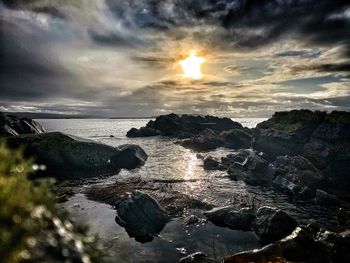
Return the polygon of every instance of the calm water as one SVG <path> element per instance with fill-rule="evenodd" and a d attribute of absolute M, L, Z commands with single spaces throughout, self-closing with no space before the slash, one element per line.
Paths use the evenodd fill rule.
<path fill-rule="evenodd" d="M 144 119 L 121 120 L 109 119 L 75 119 L 59 120 L 43 119 L 38 121 L 44 126 L 47 131 L 59 131 L 115 146 L 127 143 L 139 144 L 146 151 L 149 157 L 146 163 L 143 167 L 130 171 L 122 170 L 116 177 L 127 177 L 138 176 L 145 180 L 150 179 L 198 179 L 197 181 L 178 184 L 174 184 L 174 188 L 201 200 L 203 200 L 216 206 L 221 206 L 230 204 L 237 205 L 241 202 L 254 199 L 256 205 L 267 205 L 276 206 L 287 211 L 302 223 L 306 223 L 311 218 L 321 220 L 328 228 L 336 225 L 335 213 L 311 204 L 299 204 L 291 203 L 285 195 L 276 193 L 270 189 L 248 186 L 242 182 L 235 182 L 226 177 L 226 172 L 216 171 L 205 171 L 202 166 L 202 160 L 198 159 L 195 152 L 174 144 L 174 140 L 160 137 L 138 138 L 128 138 L 124 135 L 132 127 L 138 128 L 145 125 L 149 121 Z M 172 220 L 163 230 L 159 236 L 149 243 L 141 244 L 128 237 L 124 229 L 114 222 L 115 211 L 107 205 L 87 200 L 83 194 L 76 194 L 64 206 L 72 211 L 74 217 L 78 220 L 88 223 L 94 232 L 99 235 L 111 262 L 176 262 L 185 254 L 202 251 L 211 256 L 220 258 L 224 255 L 230 254 L 253 248 L 258 248 L 259 244 L 254 233 L 250 232 L 235 231 L 215 226 L 210 223 L 205 225 L 184 227 L 178 219 Z M 239 122 L 248 127 L 253 127 L 264 119 L 240 119 Z M 222 156 L 228 154 L 229 150 L 219 149 L 209 153 L 215 156 Z M 98 182 L 105 184 L 112 183 L 115 177 L 110 177 Z"/>

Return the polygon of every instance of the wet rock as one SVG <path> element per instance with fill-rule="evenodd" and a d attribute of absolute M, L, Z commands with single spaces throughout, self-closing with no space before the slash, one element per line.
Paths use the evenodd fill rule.
<path fill-rule="evenodd" d="M 337 215 L 340 226 L 346 226 L 350 227 L 350 210 L 348 209 L 343 208 L 339 208 Z"/>
<path fill-rule="evenodd" d="M 310 258 L 309 262 L 318 262 L 322 263 L 335 262 L 339 263 L 344 262 L 350 262 L 350 249 L 349 251 L 350 244 L 348 240 L 340 235 L 336 233 L 328 231 L 319 232 L 315 238 L 313 245 L 313 252 Z"/>
<path fill-rule="evenodd" d="M 297 227 L 290 235 L 281 240 L 276 243 L 281 247 L 282 253 L 285 258 L 289 260 L 298 262 L 301 261 L 303 262 L 311 257 L 313 248 L 313 243 L 314 241 L 312 233 L 299 227 Z"/>
<path fill-rule="evenodd" d="M 224 146 L 224 142 L 223 141 L 213 130 L 209 129 L 206 129 L 202 132 L 192 137 L 178 142 L 181 146 L 198 151 L 206 151 L 215 149 Z"/>
<path fill-rule="evenodd" d="M 149 195 L 138 191 L 133 191 L 132 193 L 127 195 L 115 204 L 117 212 L 116 221 L 119 225 L 123 226 L 130 237 L 134 237 L 138 241 L 143 243 L 151 241 L 155 235 L 159 234 L 169 220 L 169 218 L 165 210 L 160 206 L 158 202 Z"/>
<path fill-rule="evenodd" d="M 155 130 L 155 129 L 147 127 L 142 127 L 139 129 L 133 128 L 128 131 L 126 136 L 129 137 L 133 138 L 134 137 L 147 137 L 156 136 L 160 134 Z"/>
<path fill-rule="evenodd" d="M 203 162 L 203 166 L 205 170 L 220 170 L 225 169 L 217 159 L 211 156 L 209 156 L 205 158 Z"/>
<path fill-rule="evenodd" d="M 209 211 L 204 213 L 207 216 L 208 220 L 215 224 L 220 226 L 229 227 L 230 229 L 237 230 L 250 231 L 252 227 L 252 224 L 255 218 L 255 214 L 251 209 L 247 208 L 243 208 L 237 211 L 236 209 L 230 206 L 226 206 L 228 207 L 215 208 Z"/>
<path fill-rule="evenodd" d="M 323 178 L 322 174 L 310 161 L 305 158 L 301 156 L 278 156 L 274 162 L 269 166 L 269 173 L 273 174 L 274 177 L 280 176 L 289 181 L 297 185 L 302 186 L 306 186 L 314 188 L 320 183 Z"/>
<path fill-rule="evenodd" d="M 22 145 L 25 146 L 25 155 L 35 157 L 37 163 L 46 165 L 46 171 L 39 171 L 38 175 L 53 176 L 57 178 L 73 178 L 77 179 L 105 175 L 110 175 L 117 174 L 121 167 L 126 166 L 121 163 L 117 163 L 118 159 L 112 160 L 115 155 L 120 156 L 121 152 L 129 156 L 127 152 L 115 148 L 104 144 L 57 132 L 51 133 L 44 133 L 32 135 L 22 135 L 8 138 L 8 143 L 10 147 L 16 148 Z"/>
<path fill-rule="evenodd" d="M 209 258 L 207 255 L 201 252 L 196 252 L 180 259 L 179 262 L 180 263 L 218 263 L 219 261 Z"/>
<path fill-rule="evenodd" d="M 340 204 L 340 200 L 334 195 L 332 195 L 322 190 L 318 189 L 316 191 L 315 199 L 316 203 L 317 203 L 321 205 L 328 206 L 339 206 Z"/>
<path fill-rule="evenodd" d="M 149 128 L 164 136 L 169 136 L 179 138 L 188 138 L 198 134 L 202 132 L 208 128 L 212 130 L 217 133 L 221 133 L 223 131 L 237 128 L 242 129 L 243 127 L 239 123 L 235 122 L 228 118 L 222 118 L 211 116 L 178 115 L 177 115 L 172 113 L 173 114 L 163 115 L 158 117 L 154 120 L 149 121 L 146 126 L 146 128 Z M 137 133 L 134 127 L 131 134 L 135 135 L 132 137 L 142 137 L 144 133 Z"/>
<path fill-rule="evenodd" d="M 111 158 L 111 163 L 116 165 L 117 167 L 122 168 L 129 169 L 133 169 L 142 165 L 146 162 L 147 158 L 147 154 L 146 153 L 140 146 L 131 144 L 126 144 L 124 145 L 118 146 L 117 149 L 119 152 L 112 157 Z"/>
<path fill-rule="evenodd" d="M 33 120 L 29 118 L 25 118 L 12 115 L 10 115 L 0 112 L 0 136 L 14 136 L 24 134 L 35 134 L 44 133 L 45 131 L 43 127 L 36 121 Z"/>
<path fill-rule="evenodd" d="M 286 213 L 279 209 L 265 206 L 260 208 L 257 212 L 254 227 L 256 233 L 264 244 L 274 242 L 288 235 L 296 228 L 297 224 L 296 220 Z"/>
<path fill-rule="evenodd" d="M 275 244 L 270 244 L 260 249 L 250 250 L 252 251 L 247 251 L 236 254 L 232 256 L 226 256 L 224 257 L 222 262 L 227 263 L 252 263 L 250 262 L 259 263 L 286 263 L 286 260 L 283 258 L 281 249 L 279 245 Z"/>
<path fill-rule="evenodd" d="M 249 151 L 245 151 L 245 153 L 248 153 L 246 157 L 242 163 L 237 161 L 230 165 L 228 171 L 229 176 L 234 180 L 241 180 L 249 184 L 254 185 L 263 185 L 271 183 L 272 179 L 267 172 L 268 170 L 268 162 L 253 151 L 251 150 Z"/>

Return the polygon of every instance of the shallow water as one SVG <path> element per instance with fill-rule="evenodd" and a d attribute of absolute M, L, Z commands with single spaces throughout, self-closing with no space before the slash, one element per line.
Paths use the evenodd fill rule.
<path fill-rule="evenodd" d="M 310 218 L 316 219 L 328 227 L 332 228 L 336 226 L 336 220 L 335 213 L 312 204 L 299 203 L 301 204 L 291 203 L 286 195 L 277 193 L 267 188 L 249 186 L 242 182 L 236 182 L 228 179 L 226 172 L 218 171 L 205 171 L 202 166 L 202 160 L 197 158 L 195 152 L 175 144 L 173 139 L 161 137 L 137 138 L 128 138 L 124 135 L 130 128 L 143 126 L 150 120 L 144 119 L 79 119 L 45 120 L 39 120 L 47 131 L 59 131 L 115 146 L 127 143 L 139 144 L 146 151 L 149 157 L 146 163 L 143 167 L 130 171 L 122 170 L 118 175 L 103 179 L 98 183 L 107 184 L 112 182 L 118 177 L 128 177 L 137 176 L 144 180 L 151 179 L 197 179 L 197 181 L 172 184 L 174 188 L 216 206 L 248 204 L 254 203 L 255 206 L 268 205 L 276 206 L 288 212 L 302 223 L 307 223 Z M 259 248 L 255 234 L 251 232 L 234 231 L 229 229 L 215 226 L 210 223 L 205 225 L 184 227 L 179 220 L 175 219 L 168 223 L 158 237 L 151 242 L 144 244 L 139 243 L 129 237 L 123 228 L 114 222 L 115 211 L 107 205 L 87 200 L 83 194 L 77 194 L 63 205 L 71 210 L 75 218 L 91 225 L 93 231 L 98 234 L 113 263 L 117 257 L 119 262 L 177 262 L 184 254 L 202 251 L 213 257 L 219 257 L 252 248 Z M 248 127 L 253 127 L 263 119 L 243 119 L 238 121 Z M 226 155 L 230 151 L 224 148 L 210 152 L 211 155 L 220 156 Z M 201 211 L 193 211 L 197 214 Z"/>

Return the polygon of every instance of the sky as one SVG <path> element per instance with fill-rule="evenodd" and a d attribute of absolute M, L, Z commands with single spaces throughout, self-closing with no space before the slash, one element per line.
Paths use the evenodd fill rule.
<path fill-rule="evenodd" d="M 172 113 L 207 114 L 231 117 L 267 117 L 276 111 L 306 108 L 314 110 L 350 110 L 350 2 L 341 0 L 171 0 L 0 0 L 0 111 L 16 111 L 69 114 L 114 117 L 144 117 Z M 180 64 L 194 49 L 205 61 L 202 66 L 202 79 L 193 79 L 184 77 Z"/>

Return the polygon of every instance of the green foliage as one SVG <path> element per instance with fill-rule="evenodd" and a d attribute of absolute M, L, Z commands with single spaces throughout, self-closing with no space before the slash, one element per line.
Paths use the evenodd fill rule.
<path fill-rule="evenodd" d="M 36 181 L 27 180 L 28 175 L 33 172 L 33 167 L 35 168 L 33 161 L 24 159 L 22 150 L 11 150 L 6 148 L 5 144 L 0 142 L 0 254 L 1 262 L 7 263 L 26 262 L 64 262 L 68 260 L 72 262 L 101 262 L 102 255 L 97 245 L 95 238 L 87 234 L 88 228 L 73 224 L 68 218 L 68 214 L 59 210 L 55 207 L 56 197 L 51 188 L 51 184 L 48 180 Z"/>

